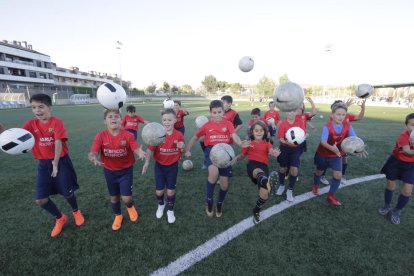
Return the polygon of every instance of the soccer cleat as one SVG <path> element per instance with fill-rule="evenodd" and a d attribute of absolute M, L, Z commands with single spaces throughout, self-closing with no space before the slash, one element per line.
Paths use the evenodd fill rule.
<path fill-rule="evenodd" d="M 223 213 L 222 212 L 222 206 L 218 207 L 220 206 L 217 206 L 216 210 L 216 214 L 215 212 L 217 218 L 220 218 L 221 217 Z"/>
<path fill-rule="evenodd" d="M 205 211 L 208 217 L 211 217 L 209 218 L 213 217 L 213 211 L 210 212 L 208 209 L 208 208 L 207 204 L 205 207 Z"/>
<path fill-rule="evenodd" d="M 400 218 L 401 210 L 395 209 L 393 211 L 392 209 L 391 216 L 391 223 L 394 224 L 400 224 Z"/>
<path fill-rule="evenodd" d="M 313 188 L 312 193 L 315 195 L 320 195 L 319 188 L 319 186 L 317 185 L 313 185 Z"/>
<path fill-rule="evenodd" d="M 289 189 L 288 189 L 286 193 L 286 198 L 288 202 L 294 202 L 294 200 L 293 191 Z"/>
<path fill-rule="evenodd" d="M 133 205 L 129 208 L 127 208 L 127 209 L 129 216 L 129 217 L 132 222 L 136 222 L 138 220 L 138 216 L 139 216 L 137 211 L 134 205 Z"/>
<path fill-rule="evenodd" d="M 321 183 L 325 185 L 329 185 L 329 181 L 323 174 L 320 178 L 320 183 Z"/>
<path fill-rule="evenodd" d="M 156 218 L 158 219 L 162 218 L 164 209 L 165 208 L 165 204 L 161 205 L 158 205 L 158 207 L 156 213 Z"/>
<path fill-rule="evenodd" d="M 168 210 L 167 213 L 167 217 L 168 223 L 172 224 L 173 223 L 174 223 L 176 219 L 174 213 L 174 211 L 172 210 Z"/>
<path fill-rule="evenodd" d="M 278 196 L 282 195 L 285 190 L 285 185 L 280 185 L 277 191 L 276 190 L 276 195 L 280 195 Z"/>
<path fill-rule="evenodd" d="M 253 222 L 254 224 L 258 224 L 260 221 L 260 214 L 258 211 L 257 213 L 253 211 Z"/>
<path fill-rule="evenodd" d="M 347 184 L 347 180 L 344 175 L 341 179 L 340 185 L 341 184 L 342 185 L 346 185 Z"/>
<path fill-rule="evenodd" d="M 392 207 L 390 206 L 385 206 L 383 207 L 378 209 L 378 212 L 379 214 L 384 216 L 388 214 L 392 209 Z"/>
<path fill-rule="evenodd" d="M 278 179 L 278 173 L 274 171 L 272 171 L 269 175 L 266 187 L 268 192 L 269 192 L 270 194 L 271 190 L 274 195 L 276 191 L 276 186 Z"/>
<path fill-rule="evenodd" d="M 53 229 L 51 233 L 51 237 L 57 237 L 61 232 L 65 223 L 67 222 L 68 218 L 68 216 L 62 213 L 62 214 L 61 218 L 57 219 L 56 219 L 54 228 Z"/>
<path fill-rule="evenodd" d="M 85 220 L 83 215 L 80 210 L 75 211 L 77 212 L 72 212 L 72 214 L 74 218 L 76 226 L 80 226 L 83 225 Z"/>
<path fill-rule="evenodd" d="M 340 206 L 342 205 L 341 202 L 336 199 L 335 196 L 334 196 L 330 194 L 328 194 L 327 199 L 327 201 L 331 203 L 332 205 L 336 206 Z"/>
<path fill-rule="evenodd" d="M 121 228 L 122 224 L 123 218 L 122 214 L 118 215 L 116 215 L 113 222 L 112 226 L 112 230 L 117 231 Z"/>

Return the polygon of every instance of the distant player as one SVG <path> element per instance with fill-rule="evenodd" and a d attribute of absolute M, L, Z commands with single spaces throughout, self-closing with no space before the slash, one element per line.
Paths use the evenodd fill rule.
<path fill-rule="evenodd" d="M 264 117 L 261 117 L 261 110 L 258 108 L 253 108 L 251 111 L 251 118 L 248 123 L 247 134 L 248 139 L 250 139 L 251 133 L 251 127 L 255 122 L 260 121 L 261 121 L 267 125 L 267 122 Z M 270 138 L 268 136 L 269 135 L 267 131 L 267 135 L 265 138 L 266 139 Z"/>
<path fill-rule="evenodd" d="M 179 131 L 184 135 L 185 134 L 184 117 L 190 114 L 189 113 L 187 110 L 183 109 L 181 109 L 181 101 L 177 100 L 174 100 L 174 107 L 176 115 L 176 123 L 174 124 L 174 128 Z"/>
<path fill-rule="evenodd" d="M 147 124 L 150 122 L 146 120 L 145 120 L 140 116 L 136 114 L 136 110 L 135 106 L 131 105 L 130 104 L 127 108 L 127 113 L 122 120 L 122 127 L 126 130 L 134 135 L 135 140 L 137 139 L 138 129 L 140 123 Z"/>
<path fill-rule="evenodd" d="M 22 128 L 32 133 L 35 139 L 35 143 L 32 149 L 32 153 L 35 159 L 39 160 L 36 179 L 35 195 L 36 203 L 42 208 L 54 216 L 56 219 L 55 225 L 51 233 L 51 237 L 57 237 L 61 232 L 69 217 L 61 212 L 49 196 L 58 193 L 64 197 L 72 208 L 72 214 L 75 220 L 75 224 L 79 226 L 83 225 L 85 220 L 81 212 L 78 207 L 77 200 L 74 192 L 78 189 L 77 177 L 70 157 L 67 145 L 68 135 L 63 123 L 61 120 L 51 115 L 52 107 L 52 100 L 47 94 L 34 94 L 30 99 L 31 107 L 35 117 L 24 124 Z"/>
<path fill-rule="evenodd" d="M 233 125 L 230 121 L 223 119 L 224 110 L 222 101 L 216 100 L 210 101 L 210 110 L 211 120 L 198 129 L 198 130 L 192 138 L 187 146 L 185 154 L 188 157 L 192 156 L 190 150 L 194 144 L 200 137 L 204 136 L 204 143 L 205 147 L 204 154 L 204 163 L 208 170 L 208 177 L 206 183 L 206 208 L 205 210 L 208 217 L 213 217 L 213 198 L 215 185 L 219 176 L 220 178 L 220 189 L 217 202 L 216 217 L 222 217 L 222 205 L 228 190 L 229 182 L 228 178 L 232 176 L 232 168 L 231 166 L 224 168 L 218 168 L 214 165 L 212 163 L 209 156 L 211 150 L 214 145 L 221 143 L 225 143 L 229 144 L 231 137 L 238 146 L 246 147 L 249 145 L 249 141 L 241 141 L 239 137 L 235 132 Z"/>
<path fill-rule="evenodd" d="M 305 132 L 308 133 L 307 130 L 307 126 L 310 126 L 314 131 L 315 129 L 315 128 L 311 122 L 310 124 L 310 122 L 315 115 L 317 114 L 317 110 L 315 105 L 313 101 L 310 97 L 306 97 L 306 98 L 309 102 L 311 105 L 311 112 L 305 112 L 305 104 L 304 104 L 299 108 L 297 109 L 297 113 L 296 117 L 302 120 L 303 124 L 305 128 Z M 303 145 L 303 152 L 306 152 L 307 150 L 307 145 L 306 140 L 305 140 L 302 145 Z"/>
<path fill-rule="evenodd" d="M 184 138 L 182 133 L 173 127 L 176 121 L 176 112 L 172 109 L 164 109 L 161 113 L 162 124 L 166 130 L 166 137 L 164 142 L 158 146 L 148 146 L 147 149 L 146 161 L 141 172 L 146 173 L 152 153 L 155 160 L 154 172 L 155 178 L 155 193 L 158 203 L 158 207 L 156 213 L 156 218 L 160 219 L 163 215 L 165 206 L 164 197 L 165 190 L 166 190 L 168 207 L 167 216 L 168 223 L 174 223 L 176 219 L 174 212 L 174 206 L 176 198 L 176 189 L 178 169 L 178 162 L 185 145 L 184 142 Z"/>
<path fill-rule="evenodd" d="M 141 159 L 145 159 L 145 153 L 138 143 L 130 133 L 122 128 L 121 123 L 121 115 L 119 110 L 105 110 L 104 115 L 104 120 L 107 130 L 101 132 L 96 135 L 91 148 L 88 158 L 93 164 L 102 166 L 107 185 L 108 190 L 110 197 L 113 212 L 115 216 L 112 226 L 112 230 L 117 231 L 122 227 L 123 218 L 120 201 L 121 197 L 126 206 L 130 220 L 135 223 L 138 219 L 138 213 L 135 207 L 132 197 L 133 175 L 133 166 L 135 162 L 134 154 Z M 100 155 L 100 160 L 97 159 Z"/>
<path fill-rule="evenodd" d="M 412 113 L 407 115 L 405 120 L 406 130 L 397 138 L 394 149 L 392 153 L 381 170 L 381 173 L 385 173 L 387 181 L 384 196 L 385 205 L 377 211 L 384 216 L 391 212 L 391 222 L 394 224 L 400 224 L 400 218 L 402 209 L 407 205 L 411 197 L 414 183 L 414 145 L 410 141 L 410 134 L 414 129 L 414 113 Z M 394 210 L 391 205 L 394 191 L 396 186 L 396 180 L 400 180 L 404 182 Z"/>
<path fill-rule="evenodd" d="M 269 133 L 270 138 L 270 142 L 273 143 L 273 140 L 276 135 L 277 131 L 277 127 L 280 121 L 280 114 L 277 110 L 276 112 L 276 106 L 274 102 L 272 101 L 270 101 L 268 105 L 269 106 L 269 110 L 265 112 L 264 117 L 267 122 Z M 269 119 L 273 119 L 273 121 L 271 120 Z"/>
<path fill-rule="evenodd" d="M 223 118 L 229 121 L 233 124 L 235 133 L 237 133 L 242 127 L 243 122 L 242 121 L 239 116 L 238 112 L 231 108 L 233 103 L 233 99 L 230 95 L 226 95 L 221 98 L 222 103 L 223 101 L 224 113 Z"/>

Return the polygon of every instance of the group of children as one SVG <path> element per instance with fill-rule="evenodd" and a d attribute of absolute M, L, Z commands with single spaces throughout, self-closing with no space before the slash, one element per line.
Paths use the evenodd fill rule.
<path fill-rule="evenodd" d="M 260 223 L 260 211 L 272 190 L 277 195 L 282 195 L 285 190 L 285 176 L 289 172 L 289 182 L 286 194 L 287 201 L 294 201 L 293 190 L 296 183 L 302 153 L 306 151 L 306 142 L 299 145 L 289 143 L 285 137 L 287 130 L 294 126 L 301 127 L 307 134 L 307 125 L 315 129 L 309 121 L 316 113 L 316 108 L 311 98 L 307 98 L 312 107 L 311 113 L 304 113 L 304 105 L 295 111 L 288 112 L 285 120 L 281 121 L 273 102 L 269 102 L 269 109 L 262 118 L 259 109 L 252 110 L 252 118 L 249 123 L 247 139 L 242 141 L 236 132 L 242 127 L 242 122 L 237 112 L 231 108 L 233 100 L 231 96 L 225 96 L 220 100 L 210 101 L 210 121 L 198 129 L 186 146 L 184 138 L 184 117 L 190 113 L 181 109 L 181 102 L 175 101 L 175 109 L 163 109 L 161 113 L 161 121 L 166 131 L 166 137 L 164 143 L 158 146 L 148 146 L 146 152 L 137 141 L 138 125 L 149 123 L 135 113 L 135 106 L 127 106 L 127 114 L 123 119 L 119 110 L 104 110 L 105 130 L 97 134 L 93 142 L 88 158 L 93 164 L 102 166 L 114 215 L 112 228 L 115 232 L 121 228 L 123 220 L 121 208 L 121 198 L 125 205 L 130 220 L 135 223 L 138 219 L 138 213 L 132 197 L 133 177 L 133 166 L 135 162 L 135 156 L 145 161 L 141 172 L 146 174 L 152 154 L 154 159 L 155 193 L 158 204 L 155 218 L 162 218 L 166 204 L 168 223 L 175 223 L 174 208 L 178 169 L 178 163 L 183 152 L 187 158 L 191 156 L 191 147 L 201 139 L 204 153 L 204 164 L 208 171 L 206 183 L 205 211 L 208 217 L 212 217 L 214 213 L 214 190 L 217 182 L 220 186 L 215 212 L 215 217 L 221 217 L 223 213 L 223 205 L 229 186 L 229 177 L 233 175 L 232 166 L 247 156 L 247 175 L 258 188 L 258 196 L 253 211 L 253 223 Z M 69 218 L 66 214 L 62 213 L 50 198 L 53 193 L 64 196 L 71 207 L 75 225 L 80 227 L 86 221 L 78 206 L 75 191 L 78 187 L 77 177 L 69 155 L 67 144 L 68 136 L 62 121 L 51 115 L 52 107 L 51 98 L 45 94 L 35 94 L 30 99 L 31 107 L 35 117 L 24 124 L 23 128 L 31 132 L 35 138 L 35 144 L 32 150 L 34 158 L 39 160 L 36 181 L 35 198 L 38 205 L 55 217 L 56 221 L 50 236 L 55 237 L 59 235 Z M 331 107 L 331 120 L 325 124 L 322 131 L 321 140 L 314 157 L 316 168 L 313 181 L 313 193 L 319 196 L 319 187 L 326 168 L 332 168 L 333 174 L 327 199 L 333 206 L 340 206 L 340 202 L 335 196 L 346 168 L 345 155 L 340 146 L 345 137 L 357 136 L 349 122 L 362 119 L 365 111 L 365 100 L 361 107 L 361 113 L 355 118 L 346 113 L 351 102 L 335 101 Z M 391 223 L 400 224 L 400 212 L 410 199 L 414 182 L 414 147 L 409 138 L 414 128 L 414 114 L 408 114 L 405 122 L 406 130 L 397 140 L 394 150 L 381 171 L 386 175 L 385 204 L 378 212 L 383 216 L 391 212 Z M 213 146 L 219 143 L 236 144 L 242 149 L 228 168 L 217 168 L 210 159 L 209 154 Z M 390 205 L 398 178 L 403 181 L 404 185 L 395 208 Z M 279 171 L 269 173 L 269 156 L 276 157 L 280 165 Z M 279 141 L 279 149 L 273 146 L 275 136 Z M 0 133 L 6 129 L 0 124 Z M 276 191 L 277 181 L 280 185 Z M 165 199 L 165 192 L 167 196 L 167 205 Z"/>

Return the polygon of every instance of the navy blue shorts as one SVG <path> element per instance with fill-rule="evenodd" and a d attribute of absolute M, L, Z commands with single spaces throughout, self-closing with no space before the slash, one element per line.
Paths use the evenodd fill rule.
<path fill-rule="evenodd" d="M 134 135 L 135 140 L 137 140 L 137 131 L 136 131 L 132 129 L 126 129 L 126 130 Z"/>
<path fill-rule="evenodd" d="M 126 169 L 115 171 L 104 168 L 104 174 L 107 184 L 108 191 L 111 197 L 112 196 L 120 195 L 125 196 L 132 196 L 133 176 L 133 166 Z"/>
<path fill-rule="evenodd" d="M 59 194 L 65 197 L 70 196 L 73 192 L 79 188 L 77 181 L 77 176 L 70 158 L 68 154 L 65 156 L 60 158 L 58 166 L 58 173 L 56 177 L 51 176 L 53 168 L 52 164 L 52 160 L 39 160 L 37 173 L 36 180 L 35 195 L 35 199 L 42 199 L 47 198 L 51 195 L 55 194 Z"/>
<path fill-rule="evenodd" d="M 291 147 L 281 146 L 279 148 L 281 152 L 277 159 L 280 165 L 280 167 L 299 167 L 300 165 L 300 157 L 303 151 L 302 146 L 295 147 Z"/>
<path fill-rule="evenodd" d="M 273 127 L 272 126 L 268 126 L 268 130 L 271 137 L 275 137 L 277 132 L 277 129 L 273 129 Z"/>
<path fill-rule="evenodd" d="M 305 140 L 301 145 L 303 154 L 305 152 L 307 152 L 307 141 Z"/>
<path fill-rule="evenodd" d="M 185 127 L 180 127 L 182 128 L 174 128 L 179 131 L 184 135 L 185 133 Z"/>
<path fill-rule="evenodd" d="M 387 179 L 393 181 L 397 180 L 397 179 L 402 181 L 405 183 L 410 184 L 414 184 L 414 163 L 410 162 L 406 162 L 398 160 L 393 156 L 391 155 L 388 159 L 384 165 L 381 170 L 381 173 L 385 174 Z"/>
<path fill-rule="evenodd" d="M 178 171 L 178 161 L 170 165 L 163 165 L 155 161 L 154 172 L 156 183 L 156 190 L 163 190 L 166 188 L 170 190 L 175 190 L 176 188 L 177 177 Z"/>
<path fill-rule="evenodd" d="M 212 162 L 209 156 L 212 148 L 212 146 L 207 146 L 204 150 L 204 165 L 208 168 L 211 164 L 212 166 Z M 232 166 L 229 166 L 225 168 L 218 168 L 219 172 L 219 176 L 232 177 Z"/>
<path fill-rule="evenodd" d="M 314 159 L 314 163 L 316 166 L 317 170 L 323 171 L 327 169 L 327 168 L 331 168 L 334 171 L 341 171 L 342 173 L 342 157 L 326 157 L 322 156 L 317 153 L 315 153 Z"/>
<path fill-rule="evenodd" d="M 257 179 L 256 180 L 253 176 L 253 171 L 258 168 L 262 170 L 268 177 L 269 173 L 268 165 L 264 164 L 264 163 L 252 160 L 249 160 L 246 167 L 247 167 L 247 171 L 248 175 L 253 183 L 258 184 Z"/>

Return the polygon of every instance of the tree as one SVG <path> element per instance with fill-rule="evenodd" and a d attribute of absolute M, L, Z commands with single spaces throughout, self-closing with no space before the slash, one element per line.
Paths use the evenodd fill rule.
<path fill-rule="evenodd" d="M 234 93 L 238 92 L 240 95 L 242 90 L 242 85 L 239 83 L 234 83 L 230 84 L 230 88 L 229 86 L 231 92 Z"/>
<path fill-rule="evenodd" d="M 152 84 L 145 88 L 145 92 L 149 94 L 154 94 L 154 91 L 155 93 L 157 87 L 156 84 L 152 83 Z"/>
<path fill-rule="evenodd" d="M 162 88 L 162 90 L 166 93 L 170 92 L 170 84 L 168 82 L 164 82 Z"/>
<path fill-rule="evenodd" d="M 192 85 L 186 84 L 183 85 L 179 87 L 179 92 L 185 94 L 191 94 L 193 91 L 192 87 L 190 86 Z"/>
<path fill-rule="evenodd" d="M 255 88 L 255 92 L 262 96 L 272 96 L 273 94 L 273 92 L 276 86 L 276 84 L 273 79 L 269 78 L 270 77 L 263 76 L 259 81 L 256 86 Z"/>
<path fill-rule="evenodd" d="M 171 93 L 172 95 L 177 94 L 177 93 L 179 90 L 177 86 L 173 85 L 171 88 Z"/>
<path fill-rule="evenodd" d="M 225 81 L 218 81 L 217 84 L 218 88 L 222 91 L 226 90 L 229 86 L 229 84 Z"/>
<path fill-rule="evenodd" d="M 282 84 L 290 81 L 287 74 L 286 73 L 284 74 L 283 75 L 279 77 L 279 84 Z"/>
<path fill-rule="evenodd" d="M 211 93 L 216 91 L 218 87 L 218 84 L 216 78 L 212 75 L 207 75 L 209 76 L 205 76 L 204 80 L 202 81 L 202 85 L 205 87 L 207 92 Z"/>

